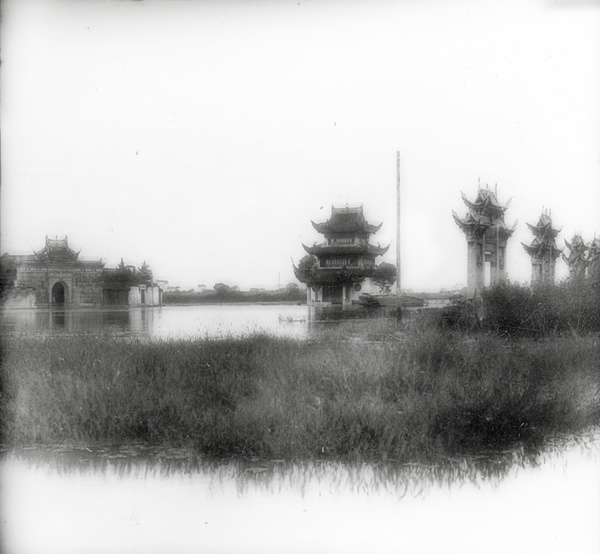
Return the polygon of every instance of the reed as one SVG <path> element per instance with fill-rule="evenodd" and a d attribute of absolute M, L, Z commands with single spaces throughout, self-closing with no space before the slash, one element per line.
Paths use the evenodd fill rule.
<path fill-rule="evenodd" d="M 577 432 L 600 422 L 600 349 L 597 338 L 558 339 L 551 342 L 505 341 L 483 337 L 473 340 L 454 333 L 416 325 L 397 335 L 382 322 L 370 340 L 347 340 L 360 332 L 355 326 L 308 342 L 257 335 L 237 339 L 162 341 L 126 340 L 108 336 L 45 337 L 13 337 L 3 342 L 1 387 L 2 443 L 12 445 L 115 445 L 140 444 L 190 448 L 206 459 L 313 460 L 431 462 L 450 457 L 503 452 L 513 448 L 536 449 L 559 433 Z"/>

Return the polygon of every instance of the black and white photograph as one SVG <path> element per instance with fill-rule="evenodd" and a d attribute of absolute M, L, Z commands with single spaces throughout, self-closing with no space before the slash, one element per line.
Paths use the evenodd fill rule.
<path fill-rule="evenodd" d="M 600 0 L 0 0 L 0 551 L 4 554 L 440 554 L 598 554 L 600 545 Z"/>

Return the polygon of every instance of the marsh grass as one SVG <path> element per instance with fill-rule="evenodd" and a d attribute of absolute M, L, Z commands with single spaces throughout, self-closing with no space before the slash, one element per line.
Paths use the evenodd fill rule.
<path fill-rule="evenodd" d="M 508 455 L 517 450 L 534 453 L 559 433 L 575 433 L 600 423 L 600 349 L 597 338 L 584 338 L 544 342 L 465 339 L 462 335 L 416 326 L 395 333 L 382 321 L 368 340 L 347 340 L 358 332 L 357 328 L 339 330 L 336 341 L 329 337 L 304 341 L 257 335 L 234 339 L 179 341 L 144 341 L 92 335 L 73 337 L 14 337 L 4 341 L 2 359 L 2 443 L 14 446 L 65 444 L 78 447 L 142 445 L 183 449 L 205 460 L 249 460 L 299 462 L 390 463 L 435 465 L 444 460 Z"/>

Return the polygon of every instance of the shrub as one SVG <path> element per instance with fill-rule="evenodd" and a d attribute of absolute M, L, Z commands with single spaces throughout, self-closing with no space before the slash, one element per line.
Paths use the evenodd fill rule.
<path fill-rule="evenodd" d="M 567 331 L 577 334 L 600 330 L 600 287 L 596 281 L 591 279 L 570 279 L 557 284 L 543 284 L 532 287 L 519 284 L 504 283 L 485 290 L 482 295 L 485 324 L 487 328 L 500 335 L 540 337 Z"/>

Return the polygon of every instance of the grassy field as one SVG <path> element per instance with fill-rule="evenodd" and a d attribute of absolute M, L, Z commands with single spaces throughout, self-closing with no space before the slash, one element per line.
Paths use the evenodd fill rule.
<path fill-rule="evenodd" d="M 2 344 L 2 443 L 16 446 L 54 444 L 87 445 L 110 444 L 115 445 L 140 444 L 190 448 L 209 459 L 309 460 L 435 462 L 445 458 L 504 452 L 518 447 L 534 451 L 558 433 L 578 432 L 600 422 L 600 340 L 594 337 L 561 339 L 546 342 L 523 340 L 505 341 L 482 336 L 472 340 L 458 333 L 416 326 L 399 335 L 384 321 L 369 324 L 368 340 L 357 340 L 358 327 L 343 327 L 310 342 L 261 336 L 234 339 L 147 342 L 103 336 L 9 338 Z"/>

